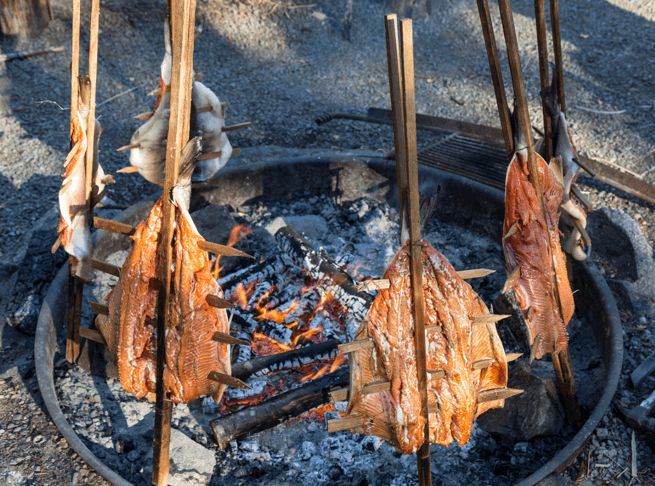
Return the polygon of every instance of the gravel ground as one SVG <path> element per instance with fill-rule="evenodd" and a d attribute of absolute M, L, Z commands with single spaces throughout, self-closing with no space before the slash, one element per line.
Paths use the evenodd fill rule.
<path fill-rule="evenodd" d="M 318 114 L 336 111 L 364 111 L 370 106 L 388 106 L 382 15 L 386 12 L 382 0 L 355 0 L 350 42 L 344 34 L 343 9 L 345 1 L 199 0 L 200 33 L 196 46 L 196 68 L 204 82 L 228 102 L 228 124 L 252 119 L 254 127 L 231 135 L 234 146 L 270 144 L 291 147 L 389 149 L 392 143 L 390 127 L 339 121 L 317 128 L 312 122 Z M 655 182 L 655 113 L 655 4 L 649 0 L 579 0 L 561 3 L 568 110 L 580 152 L 619 165 Z M 69 90 L 67 68 L 69 62 L 70 2 L 52 0 L 54 19 L 40 38 L 29 40 L 3 39 L 0 43 L 2 53 L 64 45 L 65 53 L 2 64 L 0 71 L 0 223 L 6 230 L 0 245 L 1 270 L 9 272 L 34 222 L 55 204 L 67 144 Z M 164 1 L 106 0 L 101 19 L 98 113 L 105 132 L 100 144 L 102 165 L 111 172 L 127 164 L 126 156 L 113 150 L 127 142 L 138 123 L 130 117 L 148 109 L 152 101 L 147 95 L 156 85 L 162 50 Z M 417 111 L 489 124 L 498 124 L 476 9 L 472 0 L 434 0 L 434 15 L 415 21 Z M 0 384 L 0 440 L 9 443 L 0 453 L 1 461 L 15 460 L 42 468 L 31 480 L 50 485 L 81 481 L 87 484 L 103 483 L 69 452 L 40 409 L 31 368 L 31 340 L 6 327 L 2 331 L 3 360 L 0 371 L 5 378 Z M 537 53 L 531 0 L 513 1 L 534 122 L 539 125 Z M 587 178 L 582 186 L 596 205 L 620 209 L 634 218 L 652 246 L 655 239 L 653 207 Z M 156 191 L 134 176 L 118 175 L 109 195 L 120 204 L 130 204 Z M 627 332 L 634 332 L 642 317 L 652 324 L 652 317 L 624 312 Z M 0 467 L 0 482 L 23 485 L 27 478 L 3 476 L 5 468 Z M 24 446 L 37 429 L 48 445 Z M 618 447 L 628 447 L 624 437 L 614 439 Z M 419 133 L 421 143 L 429 143 L 429 134 Z M 83 51 L 88 33 L 83 30 Z M 647 348 L 636 349 L 637 358 Z"/>

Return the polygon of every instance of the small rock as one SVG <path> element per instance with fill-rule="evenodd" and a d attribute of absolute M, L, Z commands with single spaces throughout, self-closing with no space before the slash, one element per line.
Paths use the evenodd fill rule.
<path fill-rule="evenodd" d="M 45 438 L 41 435 L 38 435 L 33 438 L 33 442 L 35 445 L 39 445 L 45 442 Z"/>
<path fill-rule="evenodd" d="M 127 454 L 127 459 L 131 462 L 136 462 L 141 456 L 140 450 L 134 449 Z"/>

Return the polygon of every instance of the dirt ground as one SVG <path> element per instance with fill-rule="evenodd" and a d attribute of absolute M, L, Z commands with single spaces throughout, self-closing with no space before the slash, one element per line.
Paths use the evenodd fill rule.
<path fill-rule="evenodd" d="M 386 12 L 383 0 L 355 0 L 351 29 L 344 20 L 345 0 L 199 0 L 195 68 L 204 82 L 228 103 L 227 123 L 253 120 L 253 128 L 230 134 L 234 147 L 268 145 L 388 151 L 393 144 L 390 127 L 338 121 L 319 127 L 313 121 L 319 115 L 332 112 L 365 112 L 369 106 L 389 107 L 383 17 Z M 560 2 L 568 111 L 580 153 L 625 167 L 655 184 L 655 3 L 650 0 L 564 0 Z M 55 205 L 68 144 L 70 33 L 70 1 L 52 0 L 54 19 L 38 39 L 5 39 L 0 42 L 2 54 L 64 45 L 63 53 L 0 64 L 0 226 L 6 230 L 0 242 L 0 276 L 8 274 L 19 263 L 32 225 Z M 127 156 L 114 150 L 127 142 L 139 123 L 131 117 L 148 109 L 153 100 L 147 94 L 156 87 L 163 48 L 164 1 L 108 0 L 102 3 L 97 117 L 105 130 L 100 144 L 101 162 L 108 173 L 127 165 Z M 474 0 L 433 0 L 433 15 L 414 19 L 417 111 L 497 126 L 497 114 Z M 69 448 L 42 410 L 32 364 L 32 338 L 5 325 L 2 318 L 0 333 L 3 357 L 0 366 L 0 484 L 104 484 Z M 541 125 L 533 1 L 513 1 L 533 123 Z M 635 219 L 651 245 L 655 242 L 654 207 L 587 178 L 582 188 L 597 205 L 620 209 Z M 128 205 L 157 190 L 133 175 L 118 175 L 108 194 L 119 205 Z M 51 240 L 40 242 L 43 251 L 54 241 L 54 227 Z M 87 48 L 88 31 L 83 29 L 83 51 Z M 625 473 L 615 481 L 630 482 Z M 419 138 L 427 141 L 429 134 L 419 132 Z"/>

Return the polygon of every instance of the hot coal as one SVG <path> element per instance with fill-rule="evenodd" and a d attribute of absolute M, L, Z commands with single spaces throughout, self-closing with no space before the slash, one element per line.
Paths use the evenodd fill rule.
<path fill-rule="evenodd" d="M 334 283 L 328 279 L 318 282 L 302 267 L 281 262 L 279 246 L 265 228 L 278 218 L 303 230 L 314 248 L 323 252 L 357 281 L 381 276 L 399 246 L 397 210 L 369 197 L 342 204 L 328 197 L 308 195 L 290 202 L 257 201 L 238 208 L 217 207 L 218 215 L 228 211 L 230 223 L 247 223 L 256 230 L 236 246 L 257 256 L 257 263 L 245 261 L 242 267 L 230 271 L 227 257 L 220 262 L 226 265 L 220 278 L 227 297 L 237 303 L 230 334 L 253 341 L 254 347 L 240 346 L 235 368 L 258 357 L 255 350 L 266 354 L 299 347 L 291 341 L 299 335 L 298 329 L 324 329 L 302 344 L 306 345 L 331 339 L 347 341 L 348 316 L 335 300 L 317 308 Z M 228 389 L 223 402 L 215 405 L 210 398 L 175 407 L 173 428 L 212 452 L 216 460 L 215 472 L 195 482 L 245 484 L 253 481 L 275 484 L 346 481 L 403 484 L 415 481 L 415 457 L 398 455 L 391 446 L 377 439 L 349 433 L 326 434 L 324 420 L 310 414 L 229 444 L 225 451 L 217 450 L 209 424 L 211 420 L 245 408 L 249 402 L 267 400 L 289 389 L 298 389 L 306 379 L 333 361 L 332 353 L 296 367 L 297 361 L 283 362 L 278 369 L 262 369 L 247 379 L 251 390 Z M 115 380 L 90 375 L 61 363 L 56 382 L 62 406 L 81 437 L 101 459 L 136 483 L 148 482 L 148 472 L 142 469 L 151 447 L 153 406 L 125 394 Z M 507 484 L 534 471 L 572 436 L 573 431 L 565 428 L 555 436 L 538 437 L 528 441 L 509 437 L 495 438 L 477 425 L 467 446 L 432 447 L 433 473 L 458 485 L 470 480 L 478 484 Z M 432 219 L 425 226 L 424 237 L 448 258 L 456 269 L 491 268 L 498 272 L 485 278 L 469 281 L 488 304 L 492 303 L 505 278 L 499 241 Z M 601 385 L 601 362 L 587 323 L 574 317 L 570 327 L 573 363 L 578 378 L 581 404 L 590 409 Z M 89 291 L 88 299 L 101 301 L 115 278 L 104 274 Z M 117 437 L 131 437 L 133 450 L 117 452 Z M 244 303 L 239 304 L 237 288 L 240 282 L 245 289 L 254 284 Z M 253 339 L 256 331 L 280 341 L 270 343 Z M 125 252 L 109 257 L 110 263 L 121 264 Z M 517 351 L 515 342 L 505 341 L 507 351 Z M 210 221 L 212 205 L 202 209 Z M 546 365 L 545 381 L 554 379 Z M 271 311 L 289 311 L 286 315 L 274 316 Z M 92 316 L 85 304 L 85 320 Z M 336 404 L 334 410 L 341 410 L 344 404 Z M 337 413 L 326 412 L 332 418 Z"/>

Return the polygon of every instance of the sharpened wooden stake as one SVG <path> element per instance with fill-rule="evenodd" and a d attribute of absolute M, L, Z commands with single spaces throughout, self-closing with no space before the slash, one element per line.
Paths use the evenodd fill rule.
<path fill-rule="evenodd" d="M 133 166 L 126 166 L 116 171 L 117 173 L 126 174 L 131 174 L 138 173 L 138 168 Z"/>
<path fill-rule="evenodd" d="M 211 371 L 208 376 L 208 379 L 231 387 L 243 389 L 250 389 L 250 386 L 241 380 L 230 375 L 222 373 L 215 371 Z"/>
<path fill-rule="evenodd" d="M 365 280 L 356 284 L 354 288 L 358 291 L 367 292 L 372 292 L 380 290 L 388 289 L 390 286 L 390 281 L 387 279 L 373 279 L 369 280 Z"/>
<path fill-rule="evenodd" d="M 109 315 L 109 309 L 107 305 L 98 302 L 92 301 L 90 302 L 89 303 L 91 308 L 94 313 L 101 315 Z"/>
<path fill-rule="evenodd" d="M 201 240 L 198 244 L 199 248 L 208 252 L 212 253 L 216 255 L 232 257 L 241 257 L 253 259 L 255 258 L 252 255 L 232 247 L 211 242 L 205 240 Z"/>
<path fill-rule="evenodd" d="M 217 331 L 213 334 L 212 339 L 217 342 L 233 345 L 237 345 L 250 346 L 250 341 L 234 337 L 228 334 L 222 333 Z"/>
<path fill-rule="evenodd" d="M 490 401 L 505 399 L 521 394 L 525 391 L 520 389 L 504 388 L 497 388 L 499 389 L 486 390 L 479 393 L 478 398 L 478 403 L 482 403 Z"/>
<path fill-rule="evenodd" d="M 166 148 L 165 173 L 162 202 L 162 227 L 159 237 L 157 265 L 157 279 L 160 283 L 157 302 L 157 331 L 155 427 L 153 437 L 153 455 L 152 484 L 163 486 L 168 483 L 169 469 L 169 452 L 171 429 L 172 404 L 166 395 L 164 383 L 164 371 L 166 360 L 166 330 L 169 324 L 170 316 L 168 312 L 171 295 L 172 242 L 173 238 L 175 210 L 170 196 L 174 187 L 178 181 L 181 151 L 189 139 L 191 107 L 191 92 L 193 76 L 193 58 L 196 4 L 195 0 L 169 0 L 169 16 L 171 20 L 172 76 L 170 88 L 170 111 L 168 133 Z"/>
<path fill-rule="evenodd" d="M 373 344 L 372 340 L 368 339 L 363 339 L 361 340 L 357 340 L 342 344 L 338 345 L 338 349 L 340 353 L 345 354 L 359 351 L 364 350 L 373 349 Z"/>
<path fill-rule="evenodd" d="M 103 218 L 98 217 L 94 217 L 93 222 L 95 228 L 98 229 L 130 236 L 134 234 L 135 228 L 131 225 Z"/>
<path fill-rule="evenodd" d="M 507 362 L 511 362 L 516 360 L 523 356 L 523 353 L 507 353 L 506 356 L 506 360 Z"/>
<path fill-rule="evenodd" d="M 235 307 L 233 303 L 223 298 L 211 294 L 206 296 L 206 302 L 211 306 L 216 308 L 223 309 Z"/>
<path fill-rule="evenodd" d="M 228 132 L 248 128 L 252 126 L 252 122 L 248 121 L 236 124 L 224 126 L 222 129 L 222 132 Z"/>
<path fill-rule="evenodd" d="M 337 419 L 329 420 L 327 422 L 327 429 L 328 433 L 330 433 L 348 430 L 365 426 L 366 422 L 366 418 L 356 415 L 349 415 L 349 416 Z"/>
<path fill-rule="evenodd" d="M 220 157 L 222 153 L 222 151 L 218 150 L 220 151 L 214 151 L 200 154 L 197 158 L 198 161 L 204 161 L 214 159 Z"/>
<path fill-rule="evenodd" d="M 550 0 L 550 7 L 551 25 L 555 66 L 555 74 L 557 79 L 558 91 L 558 99 L 560 106 L 560 110 L 565 114 L 567 113 L 564 86 L 564 72 L 562 55 L 561 40 L 559 5 L 559 0 Z"/>
<path fill-rule="evenodd" d="M 81 326 L 80 331 L 80 337 L 97 343 L 99 344 L 106 345 L 106 343 L 100 332 L 95 329 L 86 328 Z"/>
<path fill-rule="evenodd" d="M 479 269 L 474 269 L 457 271 L 458 275 L 465 280 L 485 277 L 494 273 L 496 271 L 491 269 L 485 269 L 481 268 Z"/>
<path fill-rule="evenodd" d="M 499 314 L 482 314 L 473 319 L 472 325 L 477 325 L 491 323 L 495 323 L 505 319 L 511 317 L 511 315 Z"/>
<path fill-rule="evenodd" d="M 118 277 L 120 277 L 121 268 L 117 266 L 100 260 L 95 259 L 91 259 L 90 263 L 91 267 L 99 271 Z"/>

